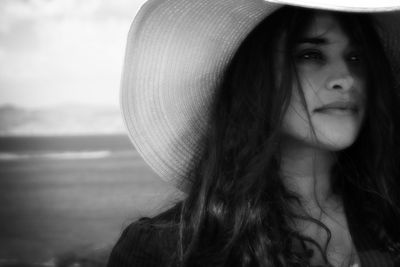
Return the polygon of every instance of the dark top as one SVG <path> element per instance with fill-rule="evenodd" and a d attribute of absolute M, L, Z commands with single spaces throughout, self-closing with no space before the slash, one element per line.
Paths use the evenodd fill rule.
<path fill-rule="evenodd" d="M 178 232 L 177 227 L 173 228 L 162 228 L 154 226 L 151 222 L 160 220 L 178 223 L 179 219 L 179 210 L 175 207 L 152 219 L 148 218 L 142 218 L 128 226 L 123 232 L 111 253 L 107 267 L 155 267 L 168 266 L 167 261 L 174 256 L 177 251 L 176 247 Z M 399 257 L 398 252 L 390 252 L 391 248 L 386 248 L 381 245 L 374 239 L 372 234 L 365 230 L 362 226 L 352 224 L 349 219 L 349 228 L 361 262 L 361 267 L 395 267 L 394 260 L 395 254 Z"/>

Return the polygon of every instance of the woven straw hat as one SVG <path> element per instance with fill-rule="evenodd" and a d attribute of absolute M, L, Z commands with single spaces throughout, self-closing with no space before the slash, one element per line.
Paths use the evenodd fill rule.
<path fill-rule="evenodd" d="M 202 150 L 202 145 L 199 141 L 206 129 L 206 123 L 210 108 L 210 101 L 221 74 L 241 42 L 254 27 L 264 18 L 285 4 L 322 9 L 355 12 L 373 12 L 383 26 L 381 34 L 388 57 L 392 60 L 392 67 L 397 76 L 400 71 L 400 0 L 381 0 L 377 1 L 355 0 L 281 0 L 268 1 L 258 0 L 150 0 L 141 9 L 132 23 L 128 38 L 121 88 L 121 105 L 125 122 L 132 142 L 140 154 L 162 179 L 177 184 L 186 175 L 193 158 L 198 156 Z"/>

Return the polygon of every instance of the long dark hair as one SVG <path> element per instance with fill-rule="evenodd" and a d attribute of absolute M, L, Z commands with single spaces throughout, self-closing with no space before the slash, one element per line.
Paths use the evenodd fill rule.
<path fill-rule="evenodd" d="M 181 266 L 309 266 L 310 255 L 304 251 L 293 251 L 294 240 L 317 246 L 327 262 L 326 252 L 313 240 L 295 231 L 290 225 L 296 218 L 312 221 L 330 233 L 328 228 L 321 222 L 310 217 L 301 218 L 292 211 L 290 203 L 299 200 L 298 196 L 286 189 L 280 176 L 279 145 L 282 137 L 281 124 L 291 96 L 293 81 L 297 81 L 296 71 L 291 51 L 296 41 L 312 21 L 315 11 L 301 8 L 283 7 L 260 23 L 243 42 L 227 68 L 221 83 L 216 93 L 207 133 L 204 138 L 204 152 L 189 175 L 190 190 L 181 207 L 180 233 L 178 258 Z M 400 222 L 398 186 L 400 132 L 399 127 L 400 120 L 396 110 L 399 106 L 399 98 L 395 90 L 395 81 L 373 21 L 367 15 L 338 13 L 333 13 L 348 36 L 361 45 L 368 73 L 367 112 L 363 128 L 356 142 L 349 148 L 338 153 L 337 160 L 332 172 L 332 181 L 335 192 L 342 197 L 345 208 L 354 222 L 361 223 L 368 218 L 368 228 L 384 244 L 391 246 L 395 240 L 400 240 L 400 229 L 395 223 Z M 276 68 L 276 49 L 285 50 L 281 69 Z M 283 43 L 278 48 L 278 42 L 283 36 Z"/>

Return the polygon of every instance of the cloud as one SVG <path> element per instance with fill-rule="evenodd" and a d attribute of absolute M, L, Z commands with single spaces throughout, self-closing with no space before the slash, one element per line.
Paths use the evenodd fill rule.
<path fill-rule="evenodd" d="M 119 19 L 123 20 L 134 15 L 139 8 L 144 2 L 144 0 L 116 0 L 112 1 L 106 0 L 86 0 L 84 1 L 78 0 L 3 0 L 0 3 L 0 14 L 3 22 L 12 22 L 16 20 L 27 19 L 35 20 L 60 19 L 67 17 L 71 18 L 72 17 L 84 19 L 107 18 Z"/>
<path fill-rule="evenodd" d="M 23 19 L 37 19 L 60 18 L 67 16 L 84 17 L 89 17 L 97 11 L 95 10 L 101 6 L 103 1 L 93 0 L 77 1 L 79 0 L 34 0 L 22 1 L 6 0 L 1 3 L 2 7 L 1 13 L 3 18 L 8 21 Z"/>
<path fill-rule="evenodd" d="M 15 1 L 6 0 L 0 4 L 0 37 L 0 103 L 13 103 L 18 105 L 27 106 L 53 105 L 59 103 L 75 103 L 110 104 L 117 105 L 119 82 L 123 59 L 126 37 L 130 24 L 137 10 L 143 1 L 115 0 L 111 1 L 99 0 L 88 0 L 84 1 L 74 0 L 46 0 Z"/>

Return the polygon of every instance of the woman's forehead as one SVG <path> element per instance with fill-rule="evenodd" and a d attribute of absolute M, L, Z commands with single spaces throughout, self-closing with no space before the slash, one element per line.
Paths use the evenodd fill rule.
<path fill-rule="evenodd" d="M 328 12 L 318 11 L 311 20 L 309 25 L 305 29 L 303 36 L 317 37 L 318 36 L 320 37 L 326 35 L 330 33 L 343 32 L 340 24 L 338 20 L 332 13 Z"/>
<path fill-rule="evenodd" d="M 328 12 L 317 12 L 311 20 L 309 24 L 300 35 L 298 40 L 296 40 L 296 44 L 307 43 L 315 45 L 327 45 L 335 43 L 341 43 L 346 46 L 349 45 L 355 45 L 356 43 L 347 33 L 341 24 L 337 16 L 332 13 Z"/>

